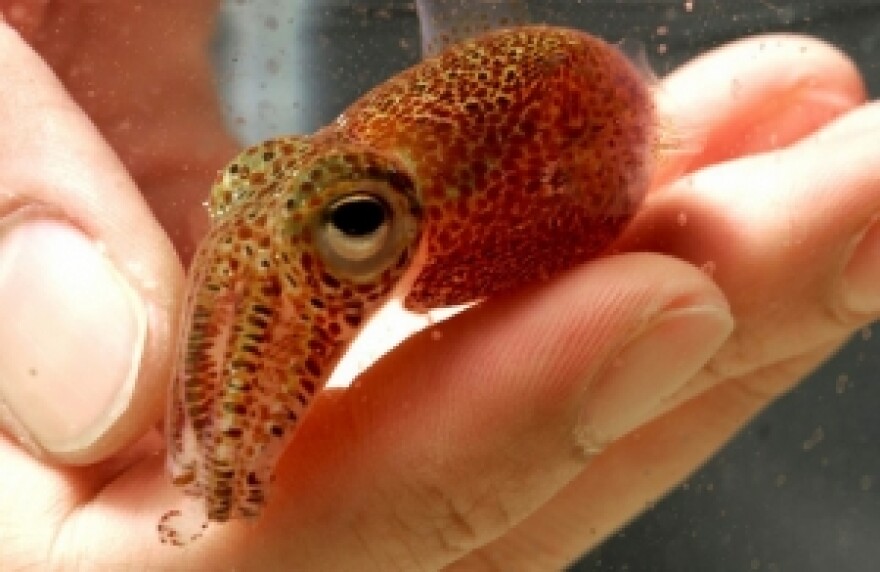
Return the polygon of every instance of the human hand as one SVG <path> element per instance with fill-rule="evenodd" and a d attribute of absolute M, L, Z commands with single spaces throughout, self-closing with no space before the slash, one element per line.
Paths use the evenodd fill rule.
<path fill-rule="evenodd" d="M 323 570 L 451 569 L 546 569 L 561 566 L 627 520 L 685 476 L 768 401 L 793 384 L 874 313 L 874 308 L 844 309 L 841 275 L 851 247 L 880 205 L 875 153 L 867 141 L 871 126 L 880 119 L 876 106 L 865 105 L 857 72 L 837 52 L 804 38 L 748 40 L 704 57 L 666 81 L 668 94 L 691 113 L 687 121 L 708 125 L 707 144 L 690 162 L 689 176 L 654 191 L 622 245 L 629 250 L 654 250 L 672 255 L 623 254 L 586 265 L 549 284 L 490 301 L 409 340 L 361 376 L 352 390 L 323 393 L 281 464 L 269 506 L 259 521 L 211 527 L 204 538 L 184 550 L 158 545 L 155 520 L 175 499 L 165 480 L 158 436 L 145 428 L 157 421 L 170 352 L 167 328 L 179 297 L 180 274 L 169 248 L 118 163 L 35 58 L 5 31 L 0 52 L 30 85 L 27 95 L 0 88 L 0 112 L 8 125 L 23 124 L 0 153 L 13 203 L 48 202 L 102 244 L 141 301 L 149 326 L 134 393 L 114 425 L 141 429 L 112 432 L 74 453 L 41 444 L 45 455 L 38 460 L 8 439 L 0 442 L 3 473 L 0 562 L 9 568 L 48 562 L 56 568 L 206 570 L 221 568 Z M 54 385 L 41 396 L 57 412 L 79 407 L 71 395 L 99 371 L 128 371 L 76 353 L 72 372 L 59 367 Z M 29 363 L 15 329 L 0 335 L 0 394 L 17 416 L 24 382 L 12 384 L 2 368 Z M 873 282 L 870 239 L 857 251 L 846 273 L 853 285 Z M 8 263 L 0 253 L 0 293 L 38 269 Z M 73 301 L 57 300 L 52 312 L 86 302 L 113 302 L 114 294 L 97 297 L 86 283 Z M 94 337 L 120 320 L 117 311 L 91 317 L 81 328 Z M 123 336 L 113 333 L 118 347 L 87 338 L 85 346 L 123 354 Z M 837 164 L 833 181 L 808 174 L 822 165 L 816 158 Z M 18 165 L 27 144 L 50 163 Z M 26 340 L 38 346 L 64 335 L 44 329 Z M 28 243 L 5 228 L 3 242 Z M 116 297 L 122 313 L 130 303 L 130 293 Z M 85 468 L 65 463 L 107 459 Z M 711 278 L 695 266 L 714 263 Z M 47 416 L 34 419 L 42 428 L 55 422 Z M 96 275 L 102 258 L 89 255 Z"/>

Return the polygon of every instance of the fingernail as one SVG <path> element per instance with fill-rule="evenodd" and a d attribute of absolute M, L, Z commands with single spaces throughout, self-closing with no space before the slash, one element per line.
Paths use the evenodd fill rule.
<path fill-rule="evenodd" d="M 647 421 L 662 402 L 677 391 L 702 368 L 724 342 L 732 331 L 734 322 L 726 306 L 710 302 L 666 311 L 652 321 L 628 343 L 611 363 L 595 380 L 590 389 L 582 419 L 583 438 L 590 442 L 583 444 L 599 449 Z"/>
<path fill-rule="evenodd" d="M 853 241 L 852 253 L 843 273 L 842 295 L 843 302 L 850 311 L 861 313 L 877 313 L 880 309 L 880 224 L 875 221 Z"/>
<path fill-rule="evenodd" d="M 72 226 L 60 221 L 17 217 L 0 220 L 0 306 L 4 312 L 0 324 L 0 413 L 3 423 L 25 443 L 54 454 L 83 450 L 100 438 L 126 408 L 133 390 L 146 333 L 146 313 L 142 301 L 94 241 Z"/>

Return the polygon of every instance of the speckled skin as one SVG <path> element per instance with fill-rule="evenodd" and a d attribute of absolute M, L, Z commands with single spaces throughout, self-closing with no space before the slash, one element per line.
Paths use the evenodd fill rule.
<path fill-rule="evenodd" d="M 293 430 L 364 320 L 393 294 L 403 295 L 405 307 L 418 311 L 473 301 L 547 278 L 605 251 L 633 214 L 649 182 L 655 122 L 651 95 L 642 77 L 618 50 L 583 32 L 549 27 L 523 27 L 495 32 L 461 44 L 402 73 L 366 94 L 330 125 L 312 136 L 274 139 L 245 150 L 220 175 L 211 195 L 212 228 L 193 262 L 179 361 L 170 399 L 168 419 L 169 466 L 176 484 L 204 500 L 209 521 L 257 516 L 265 502 L 272 471 Z M 355 191 L 381 196 L 395 225 L 381 252 L 367 263 L 339 261 L 320 244 L 329 206 Z M 164 540 L 178 545 L 187 541 L 169 522 L 170 512 L 159 527 Z"/>

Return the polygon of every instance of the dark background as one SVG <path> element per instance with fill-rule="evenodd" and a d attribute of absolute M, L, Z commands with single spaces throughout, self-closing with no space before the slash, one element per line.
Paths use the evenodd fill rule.
<path fill-rule="evenodd" d="M 756 419 L 704 467 L 655 506 L 572 567 L 571 571 L 768 571 L 880 571 L 880 382 L 880 348 L 869 327 L 856 336 L 838 355 Z M 245 140 L 255 140 L 283 132 L 309 132 L 327 123 L 363 92 L 420 58 L 418 23 L 412 2 L 317 0 L 233 0 L 226 7 L 218 36 L 217 59 L 231 120 Z M 532 20 L 580 28 L 614 41 L 624 38 L 640 40 L 658 76 L 707 49 L 737 38 L 770 31 L 798 32 L 818 36 L 843 49 L 859 64 L 874 98 L 880 95 L 880 0 L 813 1 L 694 0 L 688 10 L 685 1 L 531 1 Z"/>

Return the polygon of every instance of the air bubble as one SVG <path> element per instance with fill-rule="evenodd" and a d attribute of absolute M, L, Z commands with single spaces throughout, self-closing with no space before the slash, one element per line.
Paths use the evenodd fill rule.
<path fill-rule="evenodd" d="M 741 83 L 738 79 L 734 78 L 731 82 L 730 89 L 731 96 L 734 98 L 738 98 L 740 96 L 742 89 Z"/>
<path fill-rule="evenodd" d="M 845 374 L 840 374 L 837 378 L 835 386 L 836 392 L 838 394 L 843 394 L 849 386 L 849 376 Z"/>
<path fill-rule="evenodd" d="M 803 442 L 802 447 L 804 451 L 810 451 L 816 447 L 820 443 L 824 440 L 825 436 L 824 429 L 822 426 L 818 426 L 813 432 L 811 436 L 804 441 Z"/>

